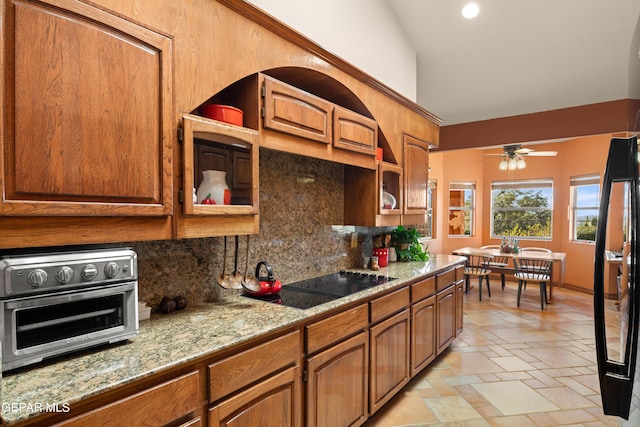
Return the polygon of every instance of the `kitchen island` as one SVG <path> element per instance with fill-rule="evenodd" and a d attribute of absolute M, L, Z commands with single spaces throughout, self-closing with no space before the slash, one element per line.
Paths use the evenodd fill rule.
<path fill-rule="evenodd" d="M 370 302 L 379 295 L 387 295 L 397 290 L 408 289 L 410 285 L 428 277 L 435 277 L 443 271 L 452 272 L 464 262 L 465 258 L 451 255 L 437 255 L 427 262 L 393 263 L 377 272 L 397 279 L 318 306 L 303 310 L 281 306 L 241 296 L 239 292 L 231 292 L 213 303 L 187 307 L 184 311 L 166 315 L 154 314 L 150 320 L 141 323 L 139 336 L 126 343 L 78 353 L 33 367 L 3 374 L 1 385 L 2 399 L 2 420 L 5 425 L 27 425 L 33 421 L 44 425 L 84 412 L 90 412 L 110 401 L 120 399 L 125 392 L 140 390 L 139 384 L 152 387 L 158 382 L 181 375 L 188 371 L 202 371 L 216 364 L 218 354 L 228 358 L 240 351 L 252 348 L 258 341 L 266 343 L 284 334 L 296 333 L 300 336 L 303 327 L 337 312 Z M 195 380 L 199 410 L 189 412 L 204 415 L 205 401 L 215 401 L 207 397 L 203 379 Z"/>

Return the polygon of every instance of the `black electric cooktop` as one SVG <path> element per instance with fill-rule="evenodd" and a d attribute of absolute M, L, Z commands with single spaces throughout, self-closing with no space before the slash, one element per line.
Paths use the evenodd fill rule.
<path fill-rule="evenodd" d="M 341 271 L 327 275 L 295 282 L 284 286 L 278 294 L 261 296 L 245 294 L 245 296 L 291 307 L 306 309 L 340 298 L 344 297 L 368 288 L 394 280 L 396 278 L 370 273 Z"/>

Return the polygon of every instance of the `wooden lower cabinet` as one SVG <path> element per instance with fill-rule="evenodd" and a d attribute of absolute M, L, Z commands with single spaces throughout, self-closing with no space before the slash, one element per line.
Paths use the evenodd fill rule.
<path fill-rule="evenodd" d="M 413 377 L 428 365 L 436 356 L 436 347 L 435 343 L 436 333 L 436 297 L 434 295 L 411 306 L 411 376 Z"/>
<path fill-rule="evenodd" d="M 446 349 L 456 336 L 456 286 L 452 285 L 439 292 L 436 296 L 437 330 L 437 354 L 439 354 Z"/>
<path fill-rule="evenodd" d="M 370 351 L 371 355 L 369 405 L 370 414 L 374 413 L 396 394 L 410 379 L 409 365 L 410 343 L 410 312 L 407 308 L 399 313 L 375 325 L 370 327 Z"/>
<path fill-rule="evenodd" d="M 258 384 L 223 401 L 209 410 L 209 426 L 232 427 L 258 426 L 263 427 L 301 427 L 301 409 L 299 404 L 300 388 L 300 378 L 299 367 L 293 367 L 271 377 Z"/>
<path fill-rule="evenodd" d="M 199 372 L 192 372 L 165 382 L 89 412 L 62 422 L 55 425 L 67 427 L 102 426 L 113 425 L 114 421 L 120 426 L 154 425 L 159 426 L 174 422 L 197 410 L 200 406 L 199 391 Z"/>
<path fill-rule="evenodd" d="M 307 359 L 306 365 L 307 377 L 306 393 L 307 427 L 323 427 L 358 426 L 364 423 L 368 417 L 368 409 L 369 347 L 367 332 L 361 332 L 353 337 L 331 347 Z"/>

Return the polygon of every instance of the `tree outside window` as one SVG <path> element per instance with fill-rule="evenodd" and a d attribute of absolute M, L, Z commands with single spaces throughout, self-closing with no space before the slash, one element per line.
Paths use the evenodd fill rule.
<path fill-rule="evenodd" d="M 507 236 L 525 237 L 529 239 L 551 240 L 553 204 L 553 182 L 549 180 L 529 180 L 525 181 L 492 182 L 492 214 L 491 237 L 496 238 Z"/>
<path fill-rule="evenodd" d="M 473 236 L 473 220 L 475 205 L 475 183 L 463 182 L 451 182 L 449 196 L 449 236 Z"/>
<path fill-rule="evenodd" d="M 596 231 L 599 211 L 599 194 L 600 188 L 598 175 L 589 175 L 591 176 L 573 177 L 570 179 L 571 203 L 570 208 L 571 214 L 570 219 L 571 223 L 570 232 L 570 238 L 572 241 L 587 242 L 595 242 Z"/>

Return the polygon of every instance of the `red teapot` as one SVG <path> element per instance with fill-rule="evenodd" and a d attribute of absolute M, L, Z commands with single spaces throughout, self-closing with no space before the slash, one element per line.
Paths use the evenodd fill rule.
<path fill-rule="evenodd" d="M 260 290 L 256 291 L 246 291 L 252 295 L 269 295 L 278 293 L 282 288 L 282 282 L 276 279 L 273 273 L 273 269 L 269 263 L 265 261 L 261 261 L 256 265 L 255 275 L 258 279 L 260 283 Z M 265 276 L 261 276 L 261 270 L 263 266 L 266 271 L 267 275 Z"/>

